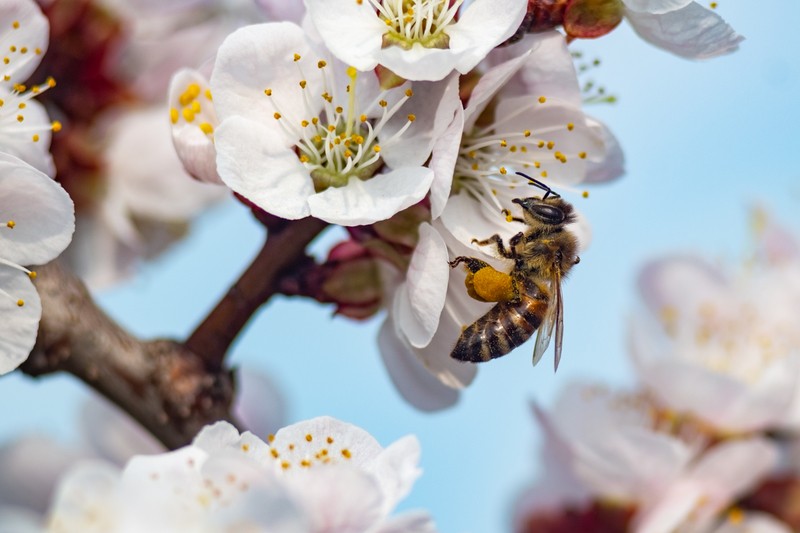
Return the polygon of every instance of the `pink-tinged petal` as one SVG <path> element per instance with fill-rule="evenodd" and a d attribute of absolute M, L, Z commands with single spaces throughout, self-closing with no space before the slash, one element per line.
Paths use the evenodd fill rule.
<path fill-rule="evenodd" d="M 128 414 L 104 398 L 97 396 L 83 404 L 80 420 L 81 434 L 86 441 L 86 448 L 93 451 L 97 456 L 115 464 L 122 465 L 135 455 L 164 453 L 165 449 L 156 439 Z"/>
<path fill-rule="evenodd" d="M 346 464 L 355 467 L 363 467 L 370 464 L 384 451 L 376 439 L 365 430 L 352 424 L 327 416 L 322 416 L 292 424 L 279 430 L 270 446 L 279 452 L 281 459 L 287 460 L 293 465 L 299 465 L 303 459 L 314 458 L 317 452 L 327 448 L 326 455 L 332 462 Z"/>
<path fill-rule="evenodd" d="M 0 263 L 0 314 L 3 318 L 0 322 L 0 375 L 5 374 L 15 369 L 27 359 L 35 343 L 41 312 L 41 303 L 37 292 L 27 274 L 17 269 Z M 22 306 L 17 304 L 23 302 Z"/>
<path fill-rule="evenodd" d="M 639 511 L 635 519 L 633 529 L 637 533 L 670 533 L 676 530 L 702 501 L 704 494 L 702 486 L 690 481 L 681 481 L 676 484 L 654 504 Z"/>
<path fill-rule="evenodd" d="M 603 152 L 599 152 L 586 159 L 588 161 L 584 183 L 603 183 L 616 180 L 625 174 L 625 161 L 624 154 L 618 141 L 605 124 L 590 117 L 586 117 L 588 127 L 602 142 L 605 148 Z"/>
<path fill-rule="evenodd" d="M 57 441 L 47 437 L 38 435 L 30 435 L 5 443 L 0 449 L 0 469 L 4 474 L 0 479 L 0 507 L 9 506 L 21 507 L 34 511 L 43 516 L 46 512 L 59 479 L 75 462 L 89 457 L 88 453 L 65 447 Z M 0 521 L 0 529 L 6 524 Z"/>
<path fill-rule="evenodd" d="M 255 0 L 256 5 L 266 14 L 269 20 L 274 21 L 289 21 L 299 24 L 303 18 L 305 11 L 305 7 L 302 0 Z"/>
<path fill-rule="evenodd" d="M 390 377 L 399 393 L 412 405 L 418 409 L 425 411 L 435 411 L 444 409 L 457 403 L 460 395 L 459 391 L 444 385 L 430 373 L 416 356 L 410 345 L 400 339 L 395 330 L 395 326 L 391 319 L 387 319 L 382 326 L 378 335 L 378 344 L 381 355 Z"/>
<path fill-rule="evenodd" d="M 381 155 L 385 163 L 391 168 L 397 168 L 403 166 L 420 166 L 426 162 L 435 143 L 451 122 L 457 108 L 461 107 L 458 95 L 458 77 L 454 75 L 440 82 L 418 82 L 413 85 L 413 97 L 387 123 L 382 130 L 380 142 L 382 148 Z M 407 123 L 409 114 L 415 115 L 415 120 L 403 135 L 394 140 L 390 138 Z"/>
<path fill-rule="evenodd" d="M 74 207 L 71 199 L 61 186 L 44 174 L 11 155 L 0 153 L 0 212 L 3 218 L 0 222 L 0 258 L 22 265 L 36 265 L 43 264 L 55 258 L 64 250 L 71 240 L 74 229 Z"/>
<path fill-rule="evenodd" d="M 693 59 L 704 59 L 714 57 L 735 51 L 744 38 L 736 33 L 719 15 L 695 2 L 692 2 L 683 8 L 660 15 L 627 11 L 626 15 L 630 23 L 638 35 L 652 44 L 682 57 Z"/>
<path fill-rule="evenodd" d="M 352 177 L 346 186 L 329 188 L 308 198 L 308 204 L 311 215 L 331 223 L 349 226 L 364 225 L 387 219 L 398 212 L 419 202 L 425 197 L 433 180 L 433 171 L 425 167 L 402 167 L 385 173 L 376 175 L 365 181 Z"/>
<path fill-rule="evenodd" d="M 256 122 L 236 116 L 222 122 L 216 132 L 217 164 L 218 171 L 225 184 L 269 213 L 288 219 L 298 219 L 310 215 L 307 198 L 314 193 L 313 184 L 309 172 L 302 164 L 293 150 L 285 146 L 282 138 L 273 131 Z M 265 165 L 265 161 L 269 161 L 269 165 Z"/>
<path fill-rule="evenodd" d="M 449 48 L 458 58 L 455 68 L 462 74 L 469 72 L 495 47 L 506 40 L 517 31 L 527 10 L 527 0 L 474 0 L 462 13 L 457 23 L 446 31 L 450 37 Z"/>
<path fill-rule="evenodd" d="M 264 439 L 284 425 L 287 410 L 286 401 L 279 386 L 272 378 L 265 374 L 245 368 L 239 370 L 237 377 L 237 393 L 234 405 L 234 415 L 244 423 L 244 427 L 248 430 Z"/>
<path fill-rule="evenodd" d="M 435 141 L 429 166 L 434 171 L 434 177 L 430 191 L 431 216 L 433 220 L 437 219 L 442 213 L 450 196 L 455 166 L 458 159 L 460 145 L 464 128 L 464 112 L 462 107 L 458 106 L 454 117 L 450 124 Z"/>
<path fill-rule="evenodd" d="M 223 43 L 219 49 L 210 82 L 216 113 L 221 122 L 234 115 L 245 117 L 273 129 L 284 138 L 280 143 L 290 146 L 295 142 L 278 124 L 273 115 L 279 111 L 290 124 L 298 124 L 307 114 L 304 93 L 298 86 L 299 79 L 305 79 L 310 89 L 321 87 L 321 75 L 317 63 L 319 59 L 311 50 L 302 29 L 291 23 L 282 22 L 246 26 L 231 34 Z M 272 89 L 272 97 L 265 94 L 265 89 Z M 300 56 L 300 60 L 294 61 L 295 54 Z"/>
<path fill-rule="evenodd" d="M 48 531 L 78 531 L 90 533 L 99 533 L 105 531 L 114 531 L 118 523 L 117 489 L 120 477 L 118 470 L 110 464 L 99 462 L 81 462 L 60 481 L 50 509 L 48 521 Z"/>
<path fill-rule="evenodd" d="M 10 86 L 15 83 L 25 82 L 39 64 L 43 55 L 47 49 L 49 38 L 49 24 L 47 19 L 42 13 L 36 2 L 29 0 L 0 0 L 0 20 L 2 24 L 0 31 L 0 48 L 6 53 L 12 49 L 17 51 L 7 55 L 9 62 L 0 66 L 0 78 Z M 21 49 L 25 49 L 28 53 L 22 53 Z"/>
<path fill-rule="evenodd" d="M 427 222 L 419 226 L 419 240 L 411 259 L 408 270 L 405 288 L 399 289 L 396 298 L 401 302 L 396 305 L 398 326 L 414 348 L 425 347 L 432 339 L 439 323 L 439 317 L 444 306 L 450 272 L 447 247 L 439 234 Z"/>
<path fill-rule="evenodd" d="M 358 2 L 347 0 L 306 0 L 306 9 L 311 20 L 327 46 L 336 57 L 361 71 L 372 70 L 378 63 L 378 55 L 381 51 L 382 37 L 386 30 L 386 26 L 378 17 L 369 2 Z"/>
<path fill-rule="evenodd" d="M 626 8 L 634 11 L 655 14 L 661 14 L 683 8 L 692 3 L 692 0 L 622 0 Z"/>
<path fill-rule="evenodd" d="M 206 78 L 197 70 L 183 69 L 175 73 L 170 83 L 168 101 L 172 114 L 172 138 L 175 149 L 187 172 L 197 179 L 204 182 L 223 184 L 216 170 L 216 152 L 213 139 L 213 129 L 219 124 L 210 97 L 210 86 Z M 187 122 L 181 114 L 187 103 L 183 100 L 189 88 L 197 86 L 199 94 L 193 100 L 200 104 L 202 113 L 192 113 L 192 122 Z M 208 132 L 201 129 L 201 124 L 205 124 Z"/>

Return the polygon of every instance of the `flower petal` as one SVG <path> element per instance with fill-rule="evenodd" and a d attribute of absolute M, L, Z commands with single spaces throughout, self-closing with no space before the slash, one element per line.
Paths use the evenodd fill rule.
<path fill-rule="evenodd" d="M 706 59 L 735 51 L 744 38 L 736 33 L 719 15 L 695 2 L 692 2 L 683 8 L 660 15 L 627 11 L 626 15 L 633 28 L 640 37 L 654 45 L 682 57 L 693 59 Z"/>
<path fill-rule="evenodd" d="M 634 11 L 655 14 L 661 14 L 683 8 L 692 2 L 692 0 L 622 0 L 626 8 Z"/>
<path fill-rule="evenodd" d="M 308 171 L 302 164 L 293 150 L 284 146 L 282 138 L 273 131 L 256 122 L 238 116 L 234 116 L 222 122 L 215 135 L 217 154 L 217 169 L 222 180 L 233 190 L 250 200 L 269 213 L 288 219 L 298 219 L 310 215 L 307 198 L 314 193 L 313 184 Z M 265 161 L 269 161 L 269 165 L 265 165 Z"/>
<path fill-rule="evenodd" d="M 74 209 L 72 201 L 62 187 L 44 174 L 11 155 L 0 153 L 0 211 L 4 219 L 0 227 L 0 252 L 2 259 L 25 265 L 34 265 L 43 264 L 53 259 L 63 251 L 70 242 L 74 228 Z M 7 226 L 7 221 L 14 221 L 13 229 Z"/>
<path fill-rule="evenodd" d="M 35 100 L 29 99 L 24 102 L 25 107 L 24 114 L 24 124 L 20 125 L 19 131 L 13 126 L 4 131 L 3 139 L 0 149 L 4 152 L 19 158 L 35 168 L 51 177 L 55 176 L 55 166 L 50 153 L 51 138 L 52 134 L 50 117 L 42 104 Z M 8 95 L 6 91 L 0 90 L 0 100 L 5 100 L 5 106 L 14 105 L 15 99 L 19 102 L 21 98 Z M 30 131 L 35 131 L 39 141 L 34 142 Z"/>
<path fill-rule="evenodd" d="M 376 175 L 365 181 L 352 177 L 346 186 L 329 188 L 308 198 L 308 204 L 311 215 L 328 222 L 347 226 L 364 225 L 387 219 L 398 212 L 422 200 L 430 188 L 433 178 L 433 171 L 425 167 L 402 167 L 385 173 Z"/>
<path fill-rule="evenodd" d="M 308 15 L 327 46 L 337 58 L 361 71 L 372 70 L 378 63 L 378 55 L 381 51 L 383 35 L 387 27 L 378 17 L 369 2 L 356 2 L 348 0 L 305 0 Z"/>
<path fill-rule="evenodd" d="M 430 191 L 431 216 L 434 221 L 441 215 L 450 196 L 455 166 L 459 156 L 459 150 L 464 128 L 464 110 L 459 106 L 450 124 L 435 141 L 429 166 L 434 172 L 434 177 Z"/>
<path fill-rule="evenodd" d="M 625 172 L 625 161 L 624 154 L 618 141 L 614 135 L 604 123 L 587 116 L 586 119 L 589 129 L 600 139 L 604 145 L 605 149 L 600 157 L 594 156 L 587 158 L 588 163 L 584 183 L 602 183 L 612 181 L 621 177 Z"/>
<path fill-rule="evenodd" d="M 398 392 L 413 406 L 424 411 L 437 411 L 454 405 L 458 400 L 460 395 L 459 391 L 444 385 L 425 368 L 422 363 L 415 355 L 410 345 L 400 339 L 399 335 L 395 331 L 395 326 L 390 317 L 382 325 L 378 335 L 378 344 L 381 355 L 390 377 Z"/>
<path fill-rule="evenodd" d="M 39 64 L 42 56 L 47 49 L 49 38 L 49 24 L 47 19 L 42 13 L 36 2 L 29 0 L 0 0 L 0 21 L 4 21 L 0 34 L 0 49 L 7 51 L 13 49 L 18 52 L 9 54 L 9 63 L 0 66 L 0 78 L 9 84 L 22 83 L 31 75 Z M 27 49 L 28 53 L 21 53 L 23 49 Z"/>

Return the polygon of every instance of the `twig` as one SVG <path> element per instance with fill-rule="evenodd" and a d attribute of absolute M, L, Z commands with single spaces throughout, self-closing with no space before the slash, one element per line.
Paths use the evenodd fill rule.
<path fill-rule="evenodd" d="M 307 218 L 288 223 L 277 232 L 271 231 L 263 247 L 248 268 L 185 342 L 185 347 L 203 360 L 210 370 L 222 368 L 225 355 L 230 345 L 258 308 L 277 292 L 279 279 L 281 274 L 304 258 L 307 245 L 328 225 L 324 222 L 313 218 Z"/>

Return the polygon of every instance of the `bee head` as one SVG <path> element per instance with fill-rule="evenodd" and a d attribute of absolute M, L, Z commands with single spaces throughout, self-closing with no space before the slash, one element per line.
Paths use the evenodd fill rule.
<path fill-rule="evenodd" d="M 529 223 L 533 224 L 534 222 L 549 225 L 560 225 L 573 222 L 575 218 L 572 205 L 558 197 L 552 197 L 545 199 L 534 197 L 513 199 L 512 202 L 518 204 L 523 208 L 525 218 Z"/>

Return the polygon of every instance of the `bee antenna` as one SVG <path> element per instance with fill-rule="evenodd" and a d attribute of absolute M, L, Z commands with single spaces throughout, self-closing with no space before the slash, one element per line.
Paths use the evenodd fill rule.
<path fill-rule="evenodd" d="M 545 184 L 537 180 L 536 179 L 521 172 L 516 172 L 517 175 L 524 177 L 529 180 L 529 184 L 539 188 L 545 191 L 544 197 L 541 199 L 546 200 L 550 196 L 556 198 L 560 198 L 560 195 L 552 190 L 552 189 Z"/>

